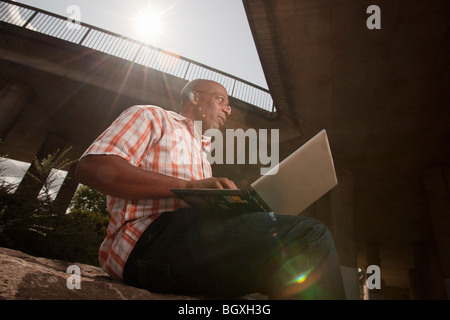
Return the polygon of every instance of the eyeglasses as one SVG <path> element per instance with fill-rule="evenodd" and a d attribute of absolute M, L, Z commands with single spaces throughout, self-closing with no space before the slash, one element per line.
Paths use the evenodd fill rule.
<path fill-rule="evenodd" d="M 226 107 L 231 113 L 231 107 L 228 103 L 223 95 L 209 92 L 207 91 L 194 90 L 195 92 L 200 93 L 206 93 L 212 95 L 214 95 L 214 99 L 223 107 Z"/>

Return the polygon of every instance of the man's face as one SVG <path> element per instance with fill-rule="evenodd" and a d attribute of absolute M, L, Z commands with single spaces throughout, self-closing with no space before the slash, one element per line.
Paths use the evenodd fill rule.
<path fill-rule="evenodd" d="M 206 130 L 212 128 L 218 129 L 224 125 L 231 112 L 229 105 L 228 95 L 226 90 L 222 85 L 212 83 L 193 91 L 197 96 L 198 115 L 202 122 L 203 130 Z"/>

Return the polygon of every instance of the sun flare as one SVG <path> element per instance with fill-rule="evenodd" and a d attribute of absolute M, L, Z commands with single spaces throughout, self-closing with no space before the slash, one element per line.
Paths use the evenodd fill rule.
<path fill-rule="evenodd" d="M 146 8 L 137 14 L 135 20 L 135 26 L 136 34 L 139 40 L 146 41 L 156 41 L 161 34 L 163 27 L 163 21 L 162 12 L 153 8 Z"/>

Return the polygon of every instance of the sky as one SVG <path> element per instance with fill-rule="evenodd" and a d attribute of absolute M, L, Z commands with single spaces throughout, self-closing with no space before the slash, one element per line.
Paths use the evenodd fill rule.
<path fill-rule="evenodd" d="M 266 82 L 245 12 L 242 0 L 90 0 L 15 0 L 19 2 L 67 17 L 79 17 L 82 22 L 138 40 L 146 40 L 149 44 L 230 74 L 267 89 Z M 142 30 L 159 29 L 159 34 L 143 39 Z M 156 29 L 151 21 L 160 21 Z M 143 13 L 147 13 L 142 23 L 140 18 Z M 149 32 L 144 33 L 149 36 Z"/>

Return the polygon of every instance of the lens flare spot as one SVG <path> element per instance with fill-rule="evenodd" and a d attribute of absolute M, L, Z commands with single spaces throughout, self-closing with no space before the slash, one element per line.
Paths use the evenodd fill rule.
<path fill-rule="evenodd" d="M 295 284 L 300 284 L 304 283 L 307 279 L 309 274 L 310 274 L 312 269 L 310 269 L 304 272 L 299 274 L 295 277 L 293 279 L 290 283 L 291 284 L 297 283 Z"/>
<path fill-rule="evenodd" d="M 306 274 L 303 274 L 299 275 L 296 279 L 295 277 L 295 282 L 298 283 L 302 283 L 306 281 L 307 276 Z"/>

